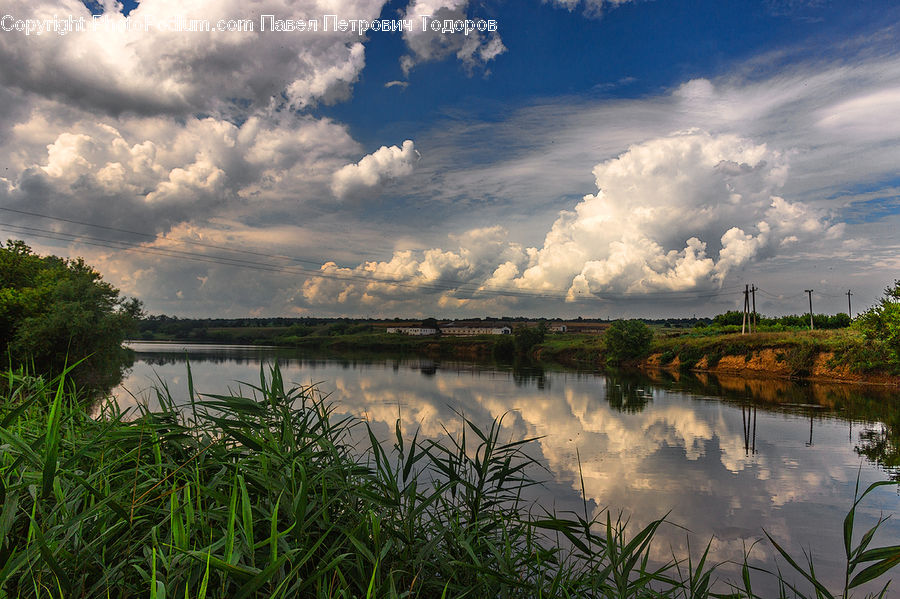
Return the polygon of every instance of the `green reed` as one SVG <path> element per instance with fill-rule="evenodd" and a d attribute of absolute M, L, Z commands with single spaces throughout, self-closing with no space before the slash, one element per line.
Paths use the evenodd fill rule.
<path fill-rule="evenodd" d="M 485 429 L 464 418 L 461 432 L 436 440 L 405 439 L 398 420 L 392 450 L 385 449 L 365 422 L 335 416 L 335 408 L 312 387 L 286 387 L 277 364 L 241 393 L 197 396 L 190 380 L 187 407 L 179 407 L 164 383 L 155 391 L 159 409 L 125 415 L 110 401 L 93 418 L 63 376 L 50 382 L 21 373 L 7 373 L 0 384 L 0 597 L 236 597 L 421 597 L 428 598 L 473 597 L 755 597 L 751 576 L 778 576 L 743 563 L 743 580 L 734 585 L 717 579 L 716 565 L 708 563 L 709 544 L 699 560 L 675 556 L 666 564 L 652 563 L 649 551 L 664 518 L 634 532 L 628 522 L 605 511 L 597 516 L 548 513 L 524 498 L 539 466 L 523 451 L 533 439 L 504 441 L 501 418 Z M 842 597 L 860 580 L 883 574 L 900 560 L 900 548 L 868 548 L 879 523 L 851 547 L 855 502 L 846 522 L 848 575 Z M 812 563 L 803 569 L 772 539 L 777 551 L 811 584 L 809 592 L 781 580 L 783 597 L 831 597 L 817 580 Z M 351 442 L 354 426 L 370 440 L 362 450 Z"/>

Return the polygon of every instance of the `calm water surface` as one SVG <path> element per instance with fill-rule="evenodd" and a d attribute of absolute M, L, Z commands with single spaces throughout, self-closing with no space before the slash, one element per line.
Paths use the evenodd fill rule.
<path fill-rule="evenodd" d="M 660 560 L 687 553 L 687 528 L 695 555 L 711 537 L 715 560 L 741 560 L 745 549 L 762 537 L 762 527 L 793 553 L 812 548 L 818 572 L 835 584 L 843 582 L 841 524 L 852 499 L 858 474 L 861 487 L 895 474 L 883 464 L 896 464 L 896 450 L 890 434 L 900 406 L 896 391 L 845 386 L 797 385 L 786 381 L 728 378 L 625 375 L 522 369 L 411 358 L 385 359 L 312 358 L 283 350 L 229 346 L 135 343 L 136 363 L 115 393 L 121 406 L 128 407 L 140 402 L 154 403 L 147 389 L 164 380 L 175 398 L 187 398 L 186 353 L 190 360 L 195 389 L 201 393 L 219 393 L 240 388 L 240 382 L 258 383 L 260 366 L 279 361 L 285 380 L 304 385 L 315 383 L 339 406 L 337 411 L 368 419 L 379 436 L 387 442 L 399 416 L 405 433 L 438 438 L 459 428 L 460 414 L 485 425 L 502 415 L 511 438 L 541 437 L 529 451 L 548 468 L 539 501 L 549 509 L 583 511 L 580 471 L 589 511 L 623 512 L 638 527 L 670 512 L 669 522 L 654 547 Z M 880 515 L 900 514 L 898 487 L 888 485 L 871 494 L 858 513 L 858 530 L 866 530 Z M 890 519 L 875 543 L 900 544 L 900 521 Z M 773 549 L 761 542 L 750 555 L 771 565 Z"/>

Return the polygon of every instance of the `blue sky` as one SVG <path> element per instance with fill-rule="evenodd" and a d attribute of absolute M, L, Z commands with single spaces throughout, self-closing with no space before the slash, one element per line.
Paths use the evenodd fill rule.
<path fill-rule="evenodd" d="M 662 93 L 692 78 L 723 76 L 739 62 L 780 49 L 791 53 L 790 61 L 841 58 L 840 43 L 855 36 L 874 33 L 899 17 L 900 7 L 891 2 L 720 2 L 712 1 L 678 2 L 652 0 L 622 4 L 600 18 L 586 18 L 581 10 L 568 11 L 546 3 L 502 1 L 471 3 L 468 16 L 497 18 L 507 52 L 471 74 L 452 60 L 429 63 L 412 71 L 407 89 L 384 88 L 386 82 L 405 79 L 396 58 L 405 51 L 400 36 L 373 34 L 367 48 L 367 65 L 349 102 L 322 109 L 322 113 L 348 123 L 355 138 L 376 149 L 383 143 L 383 135 L 415 136 L 430 119 L 439 119 L 456 110 L 487 120 L 498 119 L 512 107 L 550 97 L 575 95 L 582 99 L 633 98 Z M 388 19 L 404 8 L 404 1 L 386 3 L 381 15 Z M 372 112 L 377 114 L 378 124 L 373 123 Z"/>
<path fill-rule="evenodd" d="M 807 1 L 705 2 L 606 0 L 263 0 L 249 8 L 237 0 L 146 0 L 140 3 L 11 0 L 4 9 L 0 45 L 0 224 L 8 237 L 23 238 L 42 252 L 83 256 L 126 293 L 141 298 L 150 312 L 186 315 L 480 316 L 506 314 L 607 317 L 711 314 L 738 307 L 747 282 L 764 289 L 763 313 L 803 312 L 796 293 L 814 287 L 818 311 L 845 310 L 841 294 L 852 288 L 861 309 L 899 275 L 900 57 L 896 48 L 900 10 L 896 3 Z M 425 12 L 442 19 L 494 19 L 495 33 L 371 32 L 259 32 L 261 13 L 287 18 L 414 19 Z M 146 29 L 25 35 L 17 23 L 93 15 L 161 23 L 168 19 L 245 19 L 257 25 L 252 32 L 198 32 Z"/>

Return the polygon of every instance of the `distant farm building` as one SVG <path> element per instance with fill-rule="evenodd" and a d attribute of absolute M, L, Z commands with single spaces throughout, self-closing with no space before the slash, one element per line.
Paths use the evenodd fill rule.
<path fill-rule="evenodd" d="M 441 327 L 441 331 L 442 335 L 457 336 L 498 335 L 508 335 L 512 333 L 512 329 L 508 326 L 504 325 L 500 326 L 485 326 L 463 325 L 451 325 Z"/>
<path fill-rule="evenodd" d="M 435 335 L 439 332 L 436 328 L 420 327 L 387 327 L 387 333 L 396 333 L 414 336 L 422 336 Z"/>

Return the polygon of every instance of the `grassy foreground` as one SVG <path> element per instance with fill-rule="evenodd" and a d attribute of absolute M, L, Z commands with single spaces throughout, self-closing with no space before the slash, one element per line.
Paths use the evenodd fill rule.
<path fill-rule="evenodd" d="M 63 383 L 7 373 L 0 385 L 0 597 L 418 597 L 665 597 L 700 598 L 720 596 L 756 598 L 752 583 L 761 576 L 781 576 L 775 564 L 769 573 L 743 564 L 743 577 L 732 586 L 719 583 L 724 596 L 711 593 L 717 568 L 703 556 L 677 556 L 662 566 L 649 563 L 650 546 L 662 519 L 636 532 L 607 512 L 590 521 L 585 515 L 548 513 L 521 499 L 537 465 L 521 451 L 530 440 L 501 442 L 499 420 L 485 430 L 468 421 L 464 433 L 437 441 L 403 440 L 398 423 L 394 452 L 385 452 L 369 430 L 367 448 L 355 448 L 349 444 L 350 428 L 366 424 L 333 417 L 333 408 L 311 388 L 286 388 L 277 365 L 253 387 L 253 396 L 196 396 L 191 387 L 189 409 L 179 410 L 165 388 L 157 391 L 161 409 L 126 421 L 110 402 L 96 419 L 87 414 L 77 393 Z M 770 539 L 803 587 L 780 583 L 782 597 L 847 597 L 852 587 L 877 578 L 900 562 L 900 547 L 869 548 L 877 525 L 852 546 L 855 503 L 843 525 L 848 571 L 843 589 L 830 591 L 816 580 L 812 564 L 796 563 Z"/>

